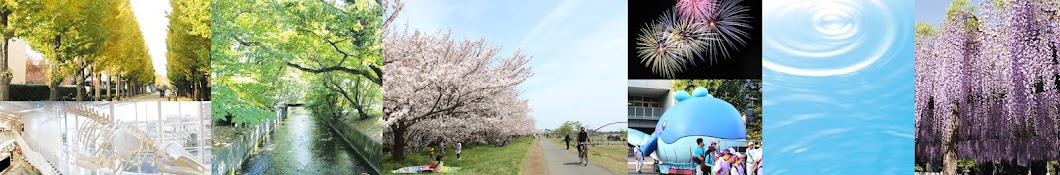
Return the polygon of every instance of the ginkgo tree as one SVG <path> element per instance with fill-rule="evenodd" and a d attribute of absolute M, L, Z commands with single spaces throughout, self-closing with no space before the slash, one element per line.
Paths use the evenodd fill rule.
<path fill-rule="evenodd" d="M 14 0 L 0 0 L 0 39 L 3 39 L 0 42 L 0 101 L 6 101 L 9 99 L 8 88 L 13 77 L 13 76 L 8 64 L 9 47 L 11 40 L 18 36 L 18 29 L 24 26 L 17 25 L 19 24 L 20 15 L 25 15 L 24 8 L 25 4 Z"/>
<path fill-rule="evenodd" d="M 79 64 L 99 53 L 99 48 L 106 35 L 102 22 L 104 17 L 103 13 L 108 5 L 106 1 L 57 1 L 28 2 L 35 13 L 27 15 L 28 22 L 38 24 L 28 32 L 27 39 L 32 47 L 39 49 L 49 63 L 49 67 L 46 72 L 50 91 L 49 100 L 57 101 L 61 98 L 57 87 L 68 76 L 78 71 L 74 69 Z"/>
<path fill-rule="evenodd" d="M 128 1 L 85 1 L 63 0 L 31 0 L 33 1 L 4 2 L 5 7 L 16 7 L 12 14 L 18 17 L 7 22 L 9 30 L 5 30 L 5 37 L 13 36 L 25 39 L 36 50 L 42 53 L 46 59 L 47 65 L 45 72 L 50 91 L 49 100 L 56 101 L 67 95 L 73 95 L 75 100 L 85 100 L 85 87 L 90 74 L 97 83 L 95 100 L 101 100 L 99 89 L 102 77 L 106 76 L 113 82 L 127 81 L 130 83 L 107 86 L 108 98 L 113 89 L 115 96 L 127 96 L 144 90 L 143 86 L 154 83 L 154 73 L 142 34 L 132 12 Z M 73 78 L 77 90 L 75 94 L 59 94 L 58 86 L 69 77 Z M 10 81 L 0 81 L 0 84 L 6 84 Z M 22 28 L 16 31 L 10 27 Z M 123 88 L 128 92 L 122 93 Z"/>
<path fill-rule="evenodd" d="M 210 1 L 196 0 L 171 0 L 170 4 L 173 9 L 169 16 L 169 26 L 167 34 L 167 77 L 175 88 L 178 95 L 191 97 L 195 101 L 209 101 L 209 94 L 205 93 L 209 90 L 210 55 L 211 45 L 210 16 Z"/>

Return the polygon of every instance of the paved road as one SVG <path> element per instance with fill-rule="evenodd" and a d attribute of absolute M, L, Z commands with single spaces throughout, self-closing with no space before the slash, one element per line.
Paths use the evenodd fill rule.
<path fill-rule="evenodd" d="M 159 96 L 159 92 L 154 92 L 147 94 L 138 96 L 124 99 L 124 101 L 171 101 L 173 100 L 170 96 L 165 97 L 161 97 Z M 189 98 L 182 97 L 177 99 L 179 100 L 177 101 L 190 101 L 190 99 Z"/>
<path fill-rule="evenodd" d="M 628 157 L 627 160 L 628 160 L 627 165 L 628 174 L 630 175 L 649 174 L 660 174 L 653 170 L 652 164 L 654 160 L 652 157 L 646 157 L 643 161 L 643 165 L 641 171 L 643 173 L 637 173 L 636 170 L 636 160 L 632 157 Z"/>
<path fill-rule="evenodd" d="M 544 159 L 545 163 L 549 168 L 549 174 L 556 174 L 591 175 L 616 174 L 604 168 L 591 162 L 588 166 L 583 166 L 579 162 L 577 155 L 567 150 L 564 146 L 555 144 L 550 141 L 540 141 L 540 146 Z M 575 149 L 573 145 L 570 149 Z"/>

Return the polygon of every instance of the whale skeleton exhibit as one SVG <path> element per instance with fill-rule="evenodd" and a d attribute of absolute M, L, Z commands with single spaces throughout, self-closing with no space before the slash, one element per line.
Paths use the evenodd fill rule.
<path fill-rule="evenodd" d="M 138 166 L 143 163 L 152 162 L 158 167 L 159 172 L 166 173 L 194 175 L 195 174 L 205 174 L 206 166 L 181 146 L 174 143 L 158 145 L 145 133 L 134 125 L 130 124 L 123 125 L 113 122 L 110 116 L 100 113 L 91 107 L 74 104 L 69 104 L 64 107 L 63 111 L 75 114 L 90 120 L 78 126 L 82 132 L 78 133 L 77 142 L 83 145 L 95 145 L 95 151 L 69 153 L 75 156 L 75 164 L 81 167 L 89 169 L 96 169 L 113 168 L 117 175 L 124 166 Z M 134 157 L 137 153 L 145 152 L 153 153 L 154 159 L 148 160 L 146 156 Z"/>
<path fill-rule="evenodd" d="M 104 113 L 89 104 L 100 104 L 98 103 L 68 103 L 57 102 L 53 103 L 43 103 L 22 112 L 14 112 L 4 109 L 5 105 L 9 108 L 10 103 L 0 104 L 0 116 L 17 118 L 21 114 L 30 113 L 65 112 L 67 117 L 77 117 L 78 121 L 64 129 L 76 130 L 75 136 L 59 152 L 63 156 L 43 156 L 46 161 L 42 163 L 38 157 L 35 163 L 31 161 L 34 166 L 40 166 L 45 163 L 48 171 L 41 171 L 47 174 L 80 174 L 85 171 L 70 170 L 54 169 L 55 165 L 69 164 L 85 170 L 96 171 L 113 171 L 113 174 L 140 174 L 133 172 L 125 172 L 129 167 L 140 167 L 144 165 L 152 165 L 157 168 L 157 173 L 169 174 L 192 175 L 206 174 L 208 168 L 191 153 L 178 143 L 168 143 L 160 144 L 149 135 L 134 124 L 120 122 L 115 116 Z M 23 150 L 41 150 L 43 145 L 27 144 L 19 143 Z M 25 140 L 45 139 L 23 133 Z M 45 121 L 62 119 L 49 117 Z M 61 140 L 66 140 L 69 136 L 63 136 Z M 159 135 L 163 134 L 159 128 Z M 20 131 L 13 131 L 18 135 Z M 31 118 L 40 116 L 28 116 Z M 40 169 L 45 167 L 36 167 Z"/>

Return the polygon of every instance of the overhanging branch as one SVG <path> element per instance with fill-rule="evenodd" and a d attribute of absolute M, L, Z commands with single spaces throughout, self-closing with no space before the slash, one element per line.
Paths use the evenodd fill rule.
<path fill-rule="evenodd" d="M 337 71 L 356 75 L 360 75 L 368 79 L 377 85 L 382 86 L 382 80 L 377 76 L 371 75 L 374 73 L 377 75 L 381 75 L 381 69 L 374 66 L 369 66 L 371 71 L 360 69 L 354 69 L 338 66 L 333 66 L 321 68 L 317 69 L 309 68 L 296 64 L 290 62 L 286 62 L 287 66 L 303 71 L 317 74 Z"/>

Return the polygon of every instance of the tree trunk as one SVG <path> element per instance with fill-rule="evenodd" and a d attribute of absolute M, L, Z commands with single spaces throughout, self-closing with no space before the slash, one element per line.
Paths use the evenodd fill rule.
<path fill-rule="evenodd" d="M 407 126 L 404 126 L 404 121 L 399 121 L 393 125 L 397 126 L 393 128 L 392 138 L 393 144 L 390 150 L 395 161 L 403 161 L 405 158 L 405 149 L 406 145 L 405 140 L 405 135 L 407 131 Z"/>
<path fill-rule="evenodd" d="M 9 86 L 13 77 L 8 65 L 9 45 L 9 39 L 6 35 L 2 39 L 5 41 L 0 42 L 0 59 L 0 101 L 9 101 Z"/>
<path fill-rule="evenodd" d="M 60 101 L 60 97 L 58 89 L 58 87 L 60 83 L 61 82 L 53 80 L 49 82 L 49 101 Z"/>
<path fill-rule="evenodd" d="M 194 101 L 198 101 L 200 90 L 199 84 L 196 82 L 192 82 L 193 84 L 193 89 L 192 98 Z"/>
<path fill-rule="evenodd" d="M 116 73 L 116 79 L 115 77 L 116 83 L 116 90 L 115 88 L 116 93 L 115 96 L 116 96 L 114 100 L 116 101 L 120 101 L 124 95 L 122 92 L 123 87 L 121 83 L 121 78 L 120 73 Z"/>
<path fill-rule="evenodd" d="M 943 165 L 942 174 L 951 175 L 958 173 L 957 153 L 957 133 L 959 125 L 959 115 L 957 112 L 957 105 L 951 104 L 946 104 L 953 106 L 951 114 L 953 116 L 950 122 L 948 123 L 950 126 L 943 134 L 942 141 Z"/>
<path fill-rule="evenodd" d="M 99 101 L 101 100 L 100 93 L 100 89 L 102 85 L 102 81 L 100 77 L 101 77 L 100 74 L 102 73 L 95 73 L 94 72 L 93 77 L 95 81 L 94 90 L 94 101 Z M 95 67 L 93 67 L 94 71 L 98 71 Z"/>
<path fill-rule="evenodd" d="M 106 88 L 107 97 L 105 98 L 109 101 L 113 101 L 113 94 L 114 88 L 113 81 L 113 77 L 112 75 L 108 75 L 107 79 Z"/>
<path fill-rule="evenodd" d="M 76 90 L 75 95 L 76 93 L 75 101 L 83 101 L 84 95 L 84 82 L 85 84 L 84 72 L 83 70 L 79 70 L 75 75 L 75 88 Z"/>
<path fill-rule="evenodd" d="M 58 65 L 52 65 L 52 67 L 50 71 L 51 73 L 51 77 L 49 77 L 49 101 L 60 101 L 60 97 L 59 93 L 58 88 L 59 85 L 62 80 L 62 78 L 57 78 L 60 74 L 58 69 L 59 69 Z"/>

